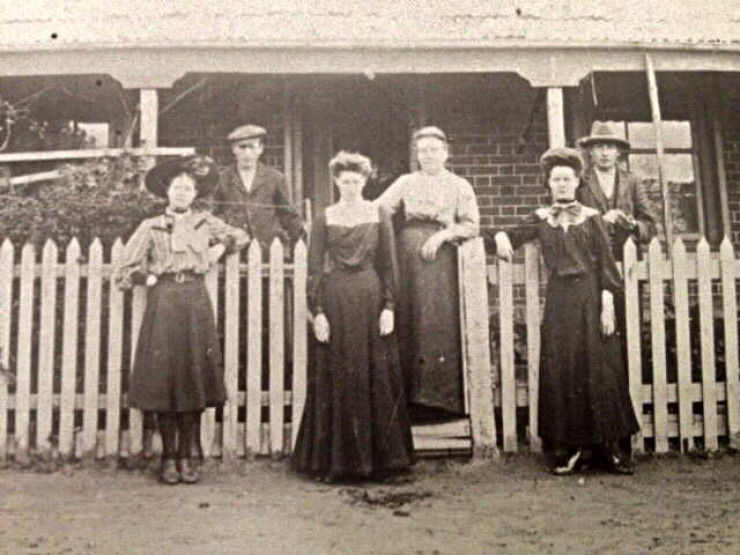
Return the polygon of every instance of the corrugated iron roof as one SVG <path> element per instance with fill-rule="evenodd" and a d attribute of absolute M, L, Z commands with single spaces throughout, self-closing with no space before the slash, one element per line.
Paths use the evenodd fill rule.
<path fill-rule="evenodd" d="M 374 0 L 361 2 L 354 0 L 221 0 L 215 2 L 135 0 L 117 3 L 94 0 L 24 0 L 0 11 L 0 49 L 11 50 L 151 46 L 215 46 L 402 47 L 527 45 L 642 45 L 705 46 L 719 49 L 740 48 L 740 0 L 626 0 L 588 3 L 580 1 L 542 0 L 517 1 L 511 0 Z"/>

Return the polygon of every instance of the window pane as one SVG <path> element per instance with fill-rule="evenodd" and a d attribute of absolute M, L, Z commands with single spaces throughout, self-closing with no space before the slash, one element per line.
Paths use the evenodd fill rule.
<path fill-rule="evenodd" d="M 670 204 L 673 227 L 675 234 L 686 233 L 699 233 L 698 202 L 692 154 L 665 154 L 666 177 L 670 194 Z M 653 212 L 658 217 L 660 233 L 664 236 L 663 221 L 663 207 L 661 187 L 658 178 L 658 167 L 657 156 L 653 154 L 632 154 L 629 158 L 631 171 L 642 178 Z"/>
<path fill-rule="evenodd" d="M 663 146 L 667 149 L 688 149 L 692 148 L 691 126 L 689 121 L 663 121 L 661 125 L 663 137 Z M 631 147 L 635 149 L 649 149 L 654 150 L 656 147 L 655 141 L 654 124 L 651 122 L 630 122 L 628 125 L 628 133 Z"/>

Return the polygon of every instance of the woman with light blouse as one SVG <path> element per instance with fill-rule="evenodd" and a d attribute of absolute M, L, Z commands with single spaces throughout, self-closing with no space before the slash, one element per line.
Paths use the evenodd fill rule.
<path fill-rule="evenodd" d="M 421 170 L 399 177 L 377 201 L 392 213 L 403 212 L 404 222 L 399 241 L 399 256 L 400 284 L 398 328 L 402 358 L 407 384 L 407 395 L 417 418 L 459 415 L 464 413 L 460 327 L 457 253 L 456 244 L 479 234 L 480 216 L 474 192 L 468 181 L 447 170 L 445 166 L 449 153 L 447 137 L 438 127 L 424 127 L 413 134 L 413 142 Z"/>
<path fill-rule="evenodd" d="M 129 391 L 130 407 L 156 413 L 163 444 L 161 480 L 167 484 L 198 482 L 198 474 L 191 462 L 191 448 L 199 417 L 203 408 L 223 405 L 226 399 L 220 345 L 211 301 L 204 284 L 204 275 L 225 251 L 234 251 L 246 245 L 248 237 L 244 231 L 230 226 L 211 214 L 194 212 L 190 206 L 197 197 L 206 196 L 218 181 L 217 169 L 210 159 L 198 156 L 188 156 L 160 163 L 147 174 L 145 183 L 149 192 L 169 200 L 164 214 L 143 221 L 127 243 L 114 275 L 115 282 L 121 290 L 144 284 L 150 289 L 137 345 Z"/>

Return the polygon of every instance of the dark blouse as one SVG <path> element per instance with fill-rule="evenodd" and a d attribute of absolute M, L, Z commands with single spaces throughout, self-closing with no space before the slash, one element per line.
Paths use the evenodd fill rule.
<path fill-rule="evenodd" d="M 526 217 L 522 223 L 512 228 L 488 230 L 483 234 L 487 250 L 496 253 L 495 236 L 499 231 L 505 231 L 515 249 L 527 242 L 539 240 L 543 257 L 550 276 L 564 277 L 595 273 L 599 281 L 600 289 L 618 293 L 622 292 L 621 277 L 613 256 L 604 221 L 596 211 L 582 206 L 583 213 L 579 222 L 570 224 L 566 230 L 561 224 L 554 225 L 552 217 L 546 216 L 548 209 L 541 210 Z"/>
<path fill-rule="evenodd" d="M 312 223 L 308 261 L 308 278 L 307 293 L 309 308 L 315 314 L 323 313 L 326 276 L 333 272 L 358 272 L 373 267 L 381 280 L 384 308 L 393 310 L 397 279 L 397 266 L 393 231 L 390 214 L 385 208 L 379 207 L 376 218 L 353 226 L 327 224 L 326 214 L 322 213 Z"/>

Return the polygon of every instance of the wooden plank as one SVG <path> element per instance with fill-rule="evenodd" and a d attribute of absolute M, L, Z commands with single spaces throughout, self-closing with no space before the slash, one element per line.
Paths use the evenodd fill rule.
<path fill-rule="evenodd" d="M 15 427 L 16 458 L 24 458 L 28 456 L 30 424 L 31 362 L 33 315 L 35 249 L 31 244 L 25 244 L 22 250 L 21 259 L 21 281 L 19 317 L 19 325 L 17 349 L 18 368 L 17 369 Z"/>
<path fill-rule="evenodd" d="M 660 242 L 657 237 L 650 242 L 649 253 L 651 332 L 651 343 L 653 359 L 653 410 L 656 434 L 655 443 L 657 453 L 664 453 L 668 451 L 667 422 L 667 382 L 665 336 L 664 289 L 663 275 L 658 264 L 663 258 Z"/>
<path fill-rule="evenodd" d="M 98 422 L 100 357 L 102 282 L 103 246 L 97 237 L 89 248 L 87 288 L 84 387 L 84 405 L 83 414 L 82 457 L 94 458 L 96 454 L 96 446 L 98 435 Z"/>
<path fill-rule="evenodd" d="M 123 320 L 123 295 L 111 278 L 110 283 L 108 304 L 109 308 L 108 325 L 108 354 L 106 384 L 106 407 L 105 456 L 111 458 L 119 456 L 122 370 Z M 111 254 L 111 266 L 115 267 L 123 251 L 123 245 L 119 237 L 114 243 Z"/>
<path fill-rule="evenodd" d="M 248 302 L 245 308 L 248 312 L 247 371 L 247 396 L 246 419 L 246 456 L 251 458 L 260 452 L 261 440 L 261 404 L 260 399 L 261 391 L 262 355 L 262 296 L 261 249 L 258 241 L 253 239 L 248 251 Z"/>
<path fill-rule="evenodd" d="M 16 186 L 56 179 L 62 175 L 62 172 L 58 170 L 53 171 L 39 172 L 40 173 L 29 174 L 10 178 L 9 182 L 11 186 Z"/>
<path fill-rule="evenodd" d="M 282 110 L 283 138 L 283 164 L 284 174 L 292 185 L 294 178 L 294 146 L 293 142 L 294 136 L 294 129 L 293 125 L 294 119 L 293 108 L 293 93 L 288 78 L 284 76 L 283 81 Z M 294 188 L 289 185 L 288 190 L 289 200 L 291 204 L 295 204 L 295 198 Z"/>
<path fill-rule="evenodd" d="M 714 325 L 713 303 L 711 285 L 711 277 L 708 271 L 709 253 L 710 248 L 706 239 L 702 238 L 697 247 L 697 269 L 699 274 L 698 287 L 698 296 L 700 315 L 700 326 L 702 373 L 703 408 L 704 422 L 704 448 L 711 451 L 718 449 L 717 428 L 717 407 Z"/>
<path fill-rule="evenodd" d="M 203 451 L 203 456 L 208 458 L 214 455 L 216 419 L 216 411 L 214 407 L 204 409 L 201 417 L 200 440 Z M 214 265 L 209 271 L 205 278 L 205 286 L 209 296 L 214 313 L 214 318 L 218 321 L 218 266 Z"/>
<path fill-rule="evenodd" d="M 477 238 L 464 242 L 458 252 L 463 261 L 463 273 L 460 277 L 464 284 L 463 291 L 466 344 L 465 356 L 468 360 L 466 365 L 472 437 L 474 449 L 474 458 L 489 458 L 497 456 L 496 435 L 497 434 L 492 395 L 493 387 L 491 373 L 489 315 L 489 304 L 485 264 L 485 254 L 482 238 Z"/>
<path fill-rule="evenodd" d="M 294 299 L 293 308 L 294 312 L 293 361 L 292 406 L 292 431 L 291 452 L 295 445 L 305 405 L 307 381 L 307 324 L 308 314 L 306 294 L 307 272 L 307 248 L 302 240 L 296 244 L 294 251 L 294 274 L 293 291 Z"/>
<path fill-rule="evenodd" d="M 691 346 L 688 289 L 688 281 L 686 277 L 686 250 L 683 242 L 679 237 L 675 243 L 673 251 L 673 282 L 675 314 L 678 384 L 678 398 L 680 441 L 680 448 L 682 452 L 688 452 L 694 449 L 692 406 L 690 398 L 691 378 Z"/>
<path fill-rule="evenodd" d="M 637 273 L 637 249 L 633 239 L 629 238 L 624 247 L 624 265 L 623 269 L 626 305 L 625 304 L 628 353 L 628 369 L 630 394 L 638 424 L 642 429 L 643 415 L 643 403 L 641 395 L 642 383 L 642 369 L 640 312 L 639 283 Z M 633 452 L 640 453 L 644 451 L 644 442 L 643 433 L 640 431 L 632 436 Z"/>
<path fill-rule="evenodd" d="M 730 448 L 740 449 L 740 362 L 738 358 L 738 341 L 736 275 L 734 271 L 734 262 L 735 258 L 733 248 L 729 238 L 725 237 L 720 247 L 722 275 L 722 287 L 724 322 L 725 364 L 726 377 L 727 421 Z"/>
<path fill-rule="evenodd" d="M 43 455 L 49 455 L 52 447 L 52 397 L 54 385 L 54 363 L 56 331 L 55 326 L 56 317 L 57 283 L 56 268 L 58 257 L 58 250 L 56 244 L 51 240 L 47 240 L 43 248 L 42 257 L 41 302 L 39 347 L 38 386 L 38 400 L 36 428 L 37 432 L 36 443 L 38 451 Z"/>
<path fill-rule="evenodd" d="M 14 248 L 10 240 L 6 238 L 0 248 L 0 462 L 5 461 L 7 456 L 8 424 L 8 390 L 10 371 L 11 330 L 12 326 L 12 302 L 14 254 Z"/>
<path fill-rule="evenodd" d="M 527 335 L 528 384 L 529 396 L 529 442 L 530 450 L 534 452 L 540 452 L 542 447 L 538 432 L 539 369 L 540 359 L 540 304 L 539 281 L 539 252 L 535 245 L 528 243 L 525 247 L 525 287 Z"/>
<path fill-rule="evenodd" d="M 132 373 L 135 365 L 136 347 L 137 347 L 140 330 L 146 306 L 147 296 L 147 290 L 145 286 L 136 286 L 133 291 L 131 319 L 131 367 L 130 372 Z M 141 455 L 143 451 L 143 412 L 128 405 L 129 417 L 129 428 L 128 432 L 129 442 L 129 455 L 132 457 L 137 457 Z"/>
<path fill-rule="evenodd" d="M 75 397 L 79 323 L 80 260 L 80 245 L 74 237 L 67 247 L 65 261 L 66 268 L 65 283 L 63 350 L 60 416 L 59 448 L 60 454 L 64 457 L 70 457 L 74 455 L 74 403 Z"/>
<path fill-rule="evenodd" d="M 301 95 L 294 95 L 291 110 L 293 121 L 293 137 L 294 169 L 292 183 L 292 187 L 294 191 L 293 201 L 293 205 L 297 207 L 302 207 L 304 199 L 304 186 L 303 177 L 304 173 L 303 160 L 303 125 L 301 107 Z M 304 221 L 309 222 L 308 214 L 304 213 Z"/>
<path fill-rule="evenodd" d="M 664 147 L 662 135 L 662 120 L 657 80 L 652 59 L 650 53 L 645 53 L 645 62 L 651 113 L 653 122 L 655 138 L 655 145 L 658 162 L 658 180 L 661 189 L 666 243 L 669 250 L 667 258 L 671 258 L 670 250 L 673 244 L 673 225 L 671 216 L 668 185 L 666 176 Z"/>
<path fill-rule="evenodd" d="M 269 413 L 270 423 L 270 452 L 273 457 L 281 456 L 284 440 L 284 401 L 283 396 L 285 387 L 284 362 L 285 337 L 284 332 L 284 251 L 283 246 L 279 239 L 275 239 L 270 249 L 269 321 L 270 362 L 269 377 L 270 403 Z"/>
<path fill-rule="evenodd" d="M 470 438 L 472 434 L 472 428 L 470 420 L 467 417 L 455 420 L 441 423 L 419 424 L 415 424 L 412 429 L 414 436 L 447 437 L 459 437 Z"/>
<path fill-rule="evenodd" d="M 547 89 L 547 108 L 548 130 L 548 143 L 550 148 L 557 147 L 562 147 L 566 145 L 563 88 L 551 87 Z"/>
<path fill-rule="evenodd" d="M 499 271 L 499 299 L 500 307 L 499 311 L 500 333 L 500 373 L 502 400 L 502 411 L 503 447 L 505 452 L 517 452 L 516 423 L 516 394 L 514 344 L 513 311 L 513 292 L 511 270 L 511 264 L 500 259 L 498 263 Z"/>
<path fill-rule="evenodd" d="M 56 151 L 42 151 L 11 153 L 0 154 L 0 164 L 19 162 L 31 162 L 65 160 L 78 160 L 94 158 L 113 157 L 117 157 L 126 154 L 133 156 L 178 156 L 191 154 L 195 153 L 195 149 L 191 147 L 157 147 L 153 148 L 132 148 L 128 149 L 120 148 Z"/>
<path fill-rule="evenodd" d="M 720 206 L 724 235 L 727 240 L 731 240 L 732 234 L 732 222 L 729 205 L 729 199 L 727 181 L 727 174 L 725 162 L 725 149 L 723 131 L 723 125 L 725 113 L 725 109 L 723 103 L 723 99 L 720 93 L 721 88 L 715 84 L 710 91 L 710 107 L 709 111 L 712 123 L 711 128 L 713 132 L 714 151 L 715 155 L 713 162 L 717 172 L 717 186 L 720 202 Z M 712 79 L 715 80 L 716 76 L 712 74 Z"/>
<path fill-rule="evenodd" d="M 224 425 L 223 450 L 224 456 L 233 458 L 237 456 L 238 399 L 239 335 L 240 295 L 239 253 L 232 253 L 225 259 L 225 293 L 224 308 L 225 312 L 224 331 L 224 363 L 225 383 L 227 394 L 227 403 L 224 409 L 223 421 Z"/>

